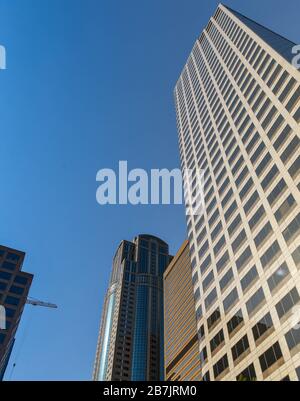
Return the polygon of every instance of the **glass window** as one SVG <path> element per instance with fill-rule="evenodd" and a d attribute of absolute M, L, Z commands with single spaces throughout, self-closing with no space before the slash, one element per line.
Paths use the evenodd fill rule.
<path fill-rule="evenodd" d="M 260 259 L 261 261 L 262 267 L 265 269 L 271 265 L 276 259 L 281 252 L 281 250 L 280 248 L 277 240 L 274 241 L 274 242 L 266 251 L 262 256 Z"/>
<path fill-rule="evenodd" d="M 283 297 L 281 301 L 280 301 L 276 304 L 276 308 L 279 318 L 282 318 L 288 311 L 292 309 L 292 307 L 298 303 L 300 298 L 297 290 L 295 286 L 290 292 Z"/>
<path fill-rule="evenodd" d="M 296 203 L 295 199 L 294 199 L 293 195 L 290 194 L 288 197 L 282 204 L 275 213 L 275 217 L 278 223 L 279 223 L 289 215 Z"/>
<path fill-rule="evenodd" d="M 15 270 L 16 268 L 16 264 L 6 261 L 5 260 L 2 264 L 2 268 L 9 270 Z"/>
<path fill-rule="evenodd" d="M 230 269 L 220 280 L 220 287 L 221 291 L 225 291 L 223 290 L 232 282 L 233 278 L 233 272 L 231 268 Z"/>
<path fill-rule="evenodd" d="M 267 313 L 252 329 L 253 335 L 256 342 L 264 333 L 265 333 L 271 328 L 273 327 L 273 322 L 270 313 Z"/>
<path fill-rule="evenodd" d="M 237 358 L 238 358 L 246 351 L 249 349 L 249 343 L 247 335 L 246 335 L 240 339 L 232 348 L 232 354 L 234 362 Z"/>
<path fill-rule="evenodd" d="M 238 259 L 236 261 L 236 265 L 238 270 L 241 271 L 245 266 L 248 261 L 252 256 L 252 253 L 250 247 L 248 246 Z"/>
<path fill-rule="evenodd" d="M 24 288 L 15 286 L 14 285 L 10 287 L 9 292 L 20 295 L 23 294 L 24 290 Z"/>
<path fill-rule="evenodd" d="M 299 234 L 300 230 L 300 213 L 298 213 L 298 214 L 295 218 L 288 226 L 283 232 L 283 235 L 287 244 L 290 244 L 295 237 Z"/>
<path fill-rule="evenodd" d="M 254 265 L 249 271 L 243 278 L 241 281 L 241 285 L 244 293 L 251 288 L 251 286 L 255 281 L 258 276 L 258 274 L 256 266 Z"/>
<path fill-rule="evenodd" d="M 208 329 L 209 331 L 213 329 L 212 328 L 216 326 L 216 325 L 219 321 L 221 316 L 219 308 L 217 308 L 209 317 L 207 320 Z"/>
<path fill-rule="evenodd" d="M 225 312 L 226 314 L 238 299 L 238 293 L 236 288 L 234 288 L 224 300 L 223 303 L 224 308 Z"/>
<path fill-rule="evenodd" d="M 210 342 L 211 352 L 215 351 L 224 341 L 224 334 L 222 328 L 213 338 Z"/>
<path fill-rule="evenodd" d="M 20 299 L 12 296 L 7 296 L 5 300 L 5 303 L 12 305 L 18 305 L 20 301 Z"/>
<path fill-rule="evenodd" d="M 206 309 L 210 309 L 208 308 L 215 302 L 217 297 L 217 292 L 215 287 L 205 299 L 205 305 Z"/>
<path fill-rule="evenodd" d="M 255 381 L 257 377 L 256 374 L 255 369 L 253 364 L 251 364 L 236 377 L 236 380 L 239 381 Z"/>
<path fill-rule="evenodd" d="M 292 257 L 297 268 L 299 269 L 300 265 L 300 247 L 299 245 L 293 253 L 292 252 Z"/>
<path fill-rule="evenodd" d="M 289 276 L 289 270 L 287 265 L 285 261 L 270 277 L 267 282 L 271 292 L 274 291 L 274 290 L 285 278 Z"/>
<path fill-rule="evenodd" d="M 11 273 L 0 271 L 0 279 L 4 280 L 8 280 L 7 281 L 11 279 L 12 275 Z"/>
<path fill-rule="evenodd" d="M 265 241 L 273 232 L 270 222 L 267 222 L 266 224 L 257 235 L 254 239 L 255 244 L 258 249 L 263 246 L 263 245 Z"/>
<path fill-rule="evenodd" d="M 210 285 L 214 279 L 214 274 L 212 270 L 206 277 L 203 281 L 203 291 L 207 291 L 206 290 Z"/>
<path fill-rule="evenodd" d="M 238 326 L 239 326 L 243 323 L 244 319 L 243 320 L 243 315 L 241 309 L 235 313 L 233 317 L 229 320 L 227 324 L 227 328 L 230 335 Z"/>
<path fill-rule="evenodd" d="M 225 370 L 227 369 L 229 365 L 228 364 L 228 359 L 226 354 L 213 366 L 214 374 L 215 379 Z"/>
<path fill-rule="evenodd" d="M 261 366 L 262 372 L 264 372 L 283 356 L 282 355 L 282 354 L 280 346 L 278 342 L 277 342 L 259 357 L 260 364 Z"/>
<path fill-rule="evenodd" d="M 250 315 L 253 313 L 260 303 L 262 303 L 265 299 L 264 293 L 262 288 L 260 288 L 246 303 L 247 310 L 249 315 Z"/>

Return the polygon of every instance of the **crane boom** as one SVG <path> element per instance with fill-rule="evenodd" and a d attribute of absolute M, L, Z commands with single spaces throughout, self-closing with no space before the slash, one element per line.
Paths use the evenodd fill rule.
<path fill-rule="evenodd" d="M 27 297 L 26 303 L 34 306 L 38 306 L 52 308 L 57 308 L 57 305 L 52 303 L 40 301 L 32 298 Z"/>

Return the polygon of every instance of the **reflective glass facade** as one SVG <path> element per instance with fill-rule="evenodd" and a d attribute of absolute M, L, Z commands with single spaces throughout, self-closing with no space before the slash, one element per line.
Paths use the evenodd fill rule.
<path fill-rule="evenodd" d="M 164 372 L 163 321 L 163 274 L 170 258 L 167 244 L 158 238 L 148 235 L 139 235 L 132 242 L 122 241 L 114 258 L 110 286 L 104 304 L 97 349 L 93 380 L 162 380 Z"/>

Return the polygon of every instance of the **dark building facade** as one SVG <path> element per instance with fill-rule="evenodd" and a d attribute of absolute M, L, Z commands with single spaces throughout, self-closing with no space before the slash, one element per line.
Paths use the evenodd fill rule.
<path fill-rule="evenodd" d="M 122 240 L 113 259 L 113 265 L 109 288 L 105 298 L 96 355 L 93 379 L 97 381 L 126 380 L 163 380 L 164 376 L 163 313 L 163 274 L 170 260 L 168 244 L 156 237 L 149 235 L 139 235 L 131 242 Z"/>
<path fill-rule="evenodd" d="M 22 265 L 25 257 L 25 253 L 20 251 L 8 248 L 0 245 L 0 299 L 1 315 L 0 319 L 1 323 L 0 327 L 0 380 L 2 380 L 11 354 L 14 343 L 16 331 L 17 330 L 32 281 L 34 275 L 21 271 Z"/>

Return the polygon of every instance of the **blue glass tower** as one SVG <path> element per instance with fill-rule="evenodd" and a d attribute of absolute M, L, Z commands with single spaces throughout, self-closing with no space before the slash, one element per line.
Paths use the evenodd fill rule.
<path fill-rule="evenodd" d="M 94 380 L 104 381 L 115 380 L 163 380 L 164 374 L 163 319 L 163 274 L 170 260 L 168 245 L 159 238 L 149 235 L 138 235 L 132 242 L 126 241 L 121 242 L 114 257 L 112 273 L 109 288 L 104 303 L 94 370 Z"/>

